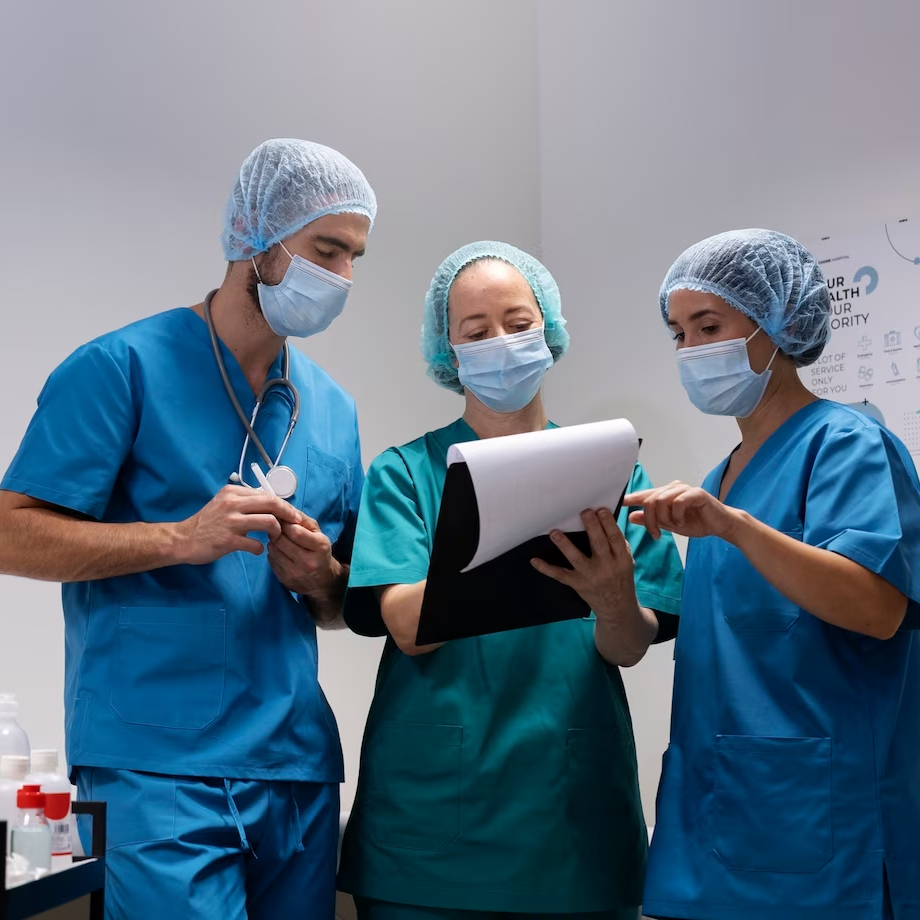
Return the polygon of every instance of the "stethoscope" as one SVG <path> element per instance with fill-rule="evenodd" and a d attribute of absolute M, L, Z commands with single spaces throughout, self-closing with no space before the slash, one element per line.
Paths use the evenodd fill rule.
<path fill-rule="evenodd" d="M 269 469 L 264 473 L 256 462 L 250 466 L 263 489 L 286 500 L 295 494 L 298 486 L 298 477 L 291 468 L 280 463 L 285 449 L 296 425 L 300 414 L 300 397 L 297 389 L 290 379 L 290 351 L 286 341 L 283 346 L 282 377 L 267 380 L 257 397 L 251 419 L 247 418 L 234 392 L 225 364 L 211 314 L 211 302 L 217 290 L 213 290 L 205 297 L 203 307 L 215 359 L 227 394 L 246 431 L 244 442 L 237 470 L 229 476 L 231 482 L 248 486 L 243 477 L 243 466 L 250 441 L 254 444 Z M 293 407 L 289 426 L 277 456 L 273 462 L 261 442 L 254 429 L 259 411 L 270 391 L 277 387 L 287 388 L 293 399 Z"/>

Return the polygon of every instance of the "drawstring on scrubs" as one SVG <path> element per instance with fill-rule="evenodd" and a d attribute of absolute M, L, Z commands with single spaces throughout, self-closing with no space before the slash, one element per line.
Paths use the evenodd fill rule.
<path fill-rule="evenodd" d="M 241 846 L 244 851 L 253 852 L 253 856 L 257 856 L 252 850 L 248 841 L 238 808 L 233 798 L 229 780 L 224 778 L 224 785 L 230 810 L 239 834 Z"/>
<path fill-rule="evenodd" d="M 290 794 L 293 807 L 292 823 L 296 841 L 294 849 L 298 852 L 304 852 L 305 848 L 303 844 L 303 829 L 301 825 L 300 811 L 296 798 L 296 784 L 292 782 L 290 785 Z"/>

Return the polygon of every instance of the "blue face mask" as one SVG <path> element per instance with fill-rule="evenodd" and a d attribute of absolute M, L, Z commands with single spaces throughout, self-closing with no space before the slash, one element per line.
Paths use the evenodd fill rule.
<path fill-rule="evenodd" d="M 521 410 L 533 400 L 540 388 L 546 370 L 553 365 L 554 360 L 545 341 L 543 326 L 523 332 L 490 338 L 480 341 L 452 346 L 458 362 L 458 376 L 462 385 L 470 390 L 483 404 L 497 412 L 507 413 Z"/>
<path fill-rule="evenodd" d="M 763 373 L 757 374 L 751 368 L 746 344 L 759 332 L 759 327 L 748 339 L 740 338 L 679 349 L 676 354 L 680 379 L 692 403 L 701 411 L 708 414 L 746 418 L 756 409 L 762 399 L 772 373 L 769 369 L 779 349 L 775 351 Z"/>
<path fill-rule="evenodd" d="M 263 315 L 270 328 L 279 336 L 307 337 L 325 330 L 343 310 L 352 282 L 297 255 L 291 255 L 282 242 L 281 247 L 292 259 L 281 282 L 275 286 L 263 284 L 254 260 L 252 260 L 258 280 L 258 296 Z"/>

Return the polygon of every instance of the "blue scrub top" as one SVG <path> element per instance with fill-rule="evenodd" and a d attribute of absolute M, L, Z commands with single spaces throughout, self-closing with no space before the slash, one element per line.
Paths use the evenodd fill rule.
<path fill-rule="evenodd" d="M 328 782 L 343 781 L 342 755 L 334 717 L 318 684 L 315 625 L 304 603 L 280 585 L 266 558 L 238 552 L 205 566 L 179 565 L 130 576 L 64 585 L 67 762 L 72 766 L 97 766 L 180 775 Z M 195 514 L 224 486 L 237 466 L 245 432 L 221 382 L 204 320 L 185 307 L 148 318 L 83 346 L 52 373 L 39 398 L 37 411 L 0 488 L 32 496 L 102 522 L 174 522 Z M 299 476 L 299 489 L 290 502 L 314 518 L 333 542 L 338 559 L 347 562 L 363 482 L 355 406 L 350 396 L 301 352 L 291 348 L 291 378 L 301 394 L 301 416 L 282 458 Z M 283 389 L 274 387 L 257 419 L 257 431 L 273 460 L 290 421 L 291 399 Z M 254 395 L 233 355 L 222 346 L 232 386 L 247 416 L 255 405 Z M 268 376 L 281 376 L 281 354 Z M 252 449 L 247 464 L 262 458 Z"/>
<path fill-rule="evenodd" d="M 897 919 L 920 919 L 920 635 L 920 487 L 909 453 L 897 438 L 870 418 L 843 406 L 818 400 L 793 415 L 757 452 L 726 496 L 726 503 L 803 542 L 841 554 L 878 573 L 910 599 L 904 626 L 891 640 L 882 641 L 832 626 L 799 608 L 770 585 L 736 548 L 715 537 L 690 540 L 678 637 L 670 746 L 665 755 L 643 908 L 645 915 L 720 920 L 754 916 L 768 920 L 876 920 L 881 917 L 886 873 Z M 717 496 L 727 460 L 708 476 L 703 488 Z"/>

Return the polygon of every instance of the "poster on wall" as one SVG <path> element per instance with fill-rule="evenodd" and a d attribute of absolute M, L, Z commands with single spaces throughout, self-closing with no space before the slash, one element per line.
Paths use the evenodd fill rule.
<path fill-rule="evenodd" d="M 920 468 L 920 218 L 896 220 L 865 231 L 824 238 L 810 246 L 827 279 L 832 305 L 831 338 L 821 358 L 814 365 L 800 369 L 801 378 L 815 395 L 845 403 L 881 421 L 903 440 Z"/>

